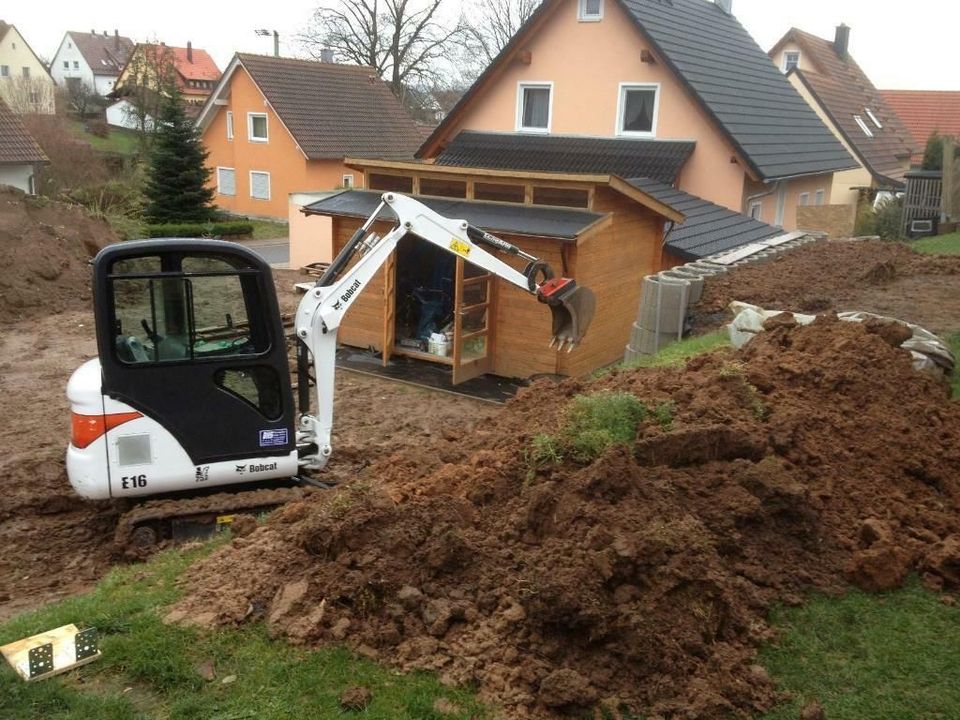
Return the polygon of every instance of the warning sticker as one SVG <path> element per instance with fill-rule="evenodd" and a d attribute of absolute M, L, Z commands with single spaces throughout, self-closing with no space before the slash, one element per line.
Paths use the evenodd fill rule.
<path fill-rule="evenodd" d="M 470 255 L 471 247 L 468 243 L 456 238 L 452 238 L 449 246 L 450 250 L 457 254 L 465 257 Z"/>
<path fill-rule="evenodd" d="M 260 447 L 266 447 L 283 446 L 288 443 L 288 432 L 287 428 L 282 428 L 278 429 L 269 429 L 259 431 L 259 443 Z"/>

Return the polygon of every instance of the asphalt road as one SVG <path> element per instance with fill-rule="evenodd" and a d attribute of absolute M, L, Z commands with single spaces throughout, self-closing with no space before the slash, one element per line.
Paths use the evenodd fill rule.
<path fill-rule="evenodd" d="M 243 244 L 257 253 L 273 266 L 287 266 L 289 262 L 289 242 L 288 238 L 271 239 L 250 241 L 243 242 Z"/>

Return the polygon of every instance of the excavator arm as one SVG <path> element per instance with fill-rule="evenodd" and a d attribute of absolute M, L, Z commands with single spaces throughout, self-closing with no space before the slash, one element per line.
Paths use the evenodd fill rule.
<path fill-rule="evenodd" d="M 301 413 L 297 435 L 301 466 L 307 469 L 323 469 L 332 451 L 331 440 L 337 331 L 344 315 L 405 236 L 411 234 L 499 277 L 532 295 L 550 307 L 552 315 L 552 347 L 570 352 L 583 338 L 596 310 L 593 292 L 576 284 L 572 279 L 555 277 L 549 265 L 514 245 L 458 219 L 445 218 L 413 198 L 394 193 L 385 193 L 376 209 L 352 237 L 311 291 L 300 301 L 295 320 L 296 334 L 303 350 L 312 355 L 315 374 L 317 411 L 315 415 Z M 370 229 L 386 208 L 393 212 L 397 222 L 387 234 L 379 236 Z M 522 271 L 513 268 L 484 248 L 525 260 L 527 264 Z M 300 387 L 307 388 L 307 378 L 300 377 Z"/>

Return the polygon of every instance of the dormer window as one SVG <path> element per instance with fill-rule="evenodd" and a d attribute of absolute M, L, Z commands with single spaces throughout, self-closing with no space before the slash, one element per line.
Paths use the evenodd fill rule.
<path fill-rule="evenodd" d="M 854 119 L 857 124 L 867 137 L 874 137 L 873 133 L 864 121 L 860 115 L 853 115 Z"/>
<path fill-rule="evenodd" d="M 783 61 L 782 70 L 784 73 L 788 73 L 799 66 L 800 60 L 800 52 L 797 51 L 793 52 L 785 52 L 783 56 Z"/>
<path fill-rule="evenodd" d="M 865 111 L 868 116 L 873 123 L 878 129 L 882 129 L 882 124 L 870 108 L 866 108 Z"/>
<path fill-rule="evenodd" d="M 603 0 L 579 0 L 578 19 L 583 22 L 598 21 L 602 19 L 603 11 Z"/>

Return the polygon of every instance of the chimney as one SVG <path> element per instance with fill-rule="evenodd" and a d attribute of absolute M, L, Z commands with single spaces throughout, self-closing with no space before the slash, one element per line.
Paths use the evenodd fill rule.
<path fill-rule="evenodd" d="M 844 24 L 842 22 L 836 29 L 834 48 L 837 54 L 842 58 L 846 59 L 849 48 L 849 44 L 850 28 Z"/>
<path fill-rule="evenodd" d="M 114 34 L 114 41 L 115 49 L 119 50 L 120 48 L 120 40 L 119 36 L 118 31 L 119 30 L 115 29 Z"/>
<path fill-rule="evenodd" d="M 93 37 L 94 36 L 96 35 L 96 31 L 93 29 L 92 28 L 90 33 Z"/>
<path fill-rule="evenodd" d="M 333 49 L 325 48 L 321 50 L 321 62 L 326 63 L 333 63 L 335 62 Z"/>
<path fill-rule="evenodd" d="M 732 0 L 715 0 L 715 4 L 727 15 L 732 15 Z"/>
<path fill-rule="evenodd" d="M 192 42 L 188 40 L 187 45 L 187 58 L 188 62 L 192 63 L 193 61 L 192 46 Z"/>
<path fill-rule="evenodd" d="M 103 36 L 106 37 L 108 36 L 108 31 L 104 30 L 103 32 Z"/>

